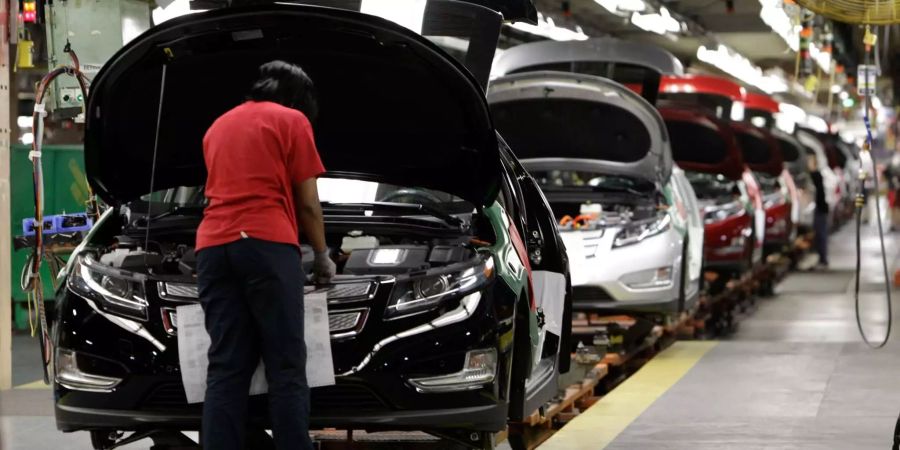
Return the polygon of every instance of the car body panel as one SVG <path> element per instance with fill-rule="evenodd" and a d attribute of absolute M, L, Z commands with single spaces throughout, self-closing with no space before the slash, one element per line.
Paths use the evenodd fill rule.
<path fill-rule="evenodd" d="M 464 66 L 422 37 L 392 22 L 352 11 L 298 5 L 268 5 L 201 13 L 169 22 L 146 33 L 117 54 L 98 77 L 90 101 L 86 157 L 92 182 L 109 202 L 124 206 L 106 211 L 79 248 L 60 278 L 54 339 L 58 351 L 75 351 L 80 370 L 111 371 L 123 381 L 107 392 L 90 391 L 60 382 L 54 383 L 57 425 L 62 431 L 97 430 L 197 429 L 201 423 L 198 405 L 187 405 L 181 385 L 176 328 L 166 308 L 197 302 L 197 298 L 164 296 L 160 286 L 172 280 L 150 273 L 138 278 L 146 298 L 146 320 L 130 319 L 81 294 L 68 284 L 77 261 L 90 252 L 111 252 L 112 240 L 133 225 L 133 215 L 149 214 L 149 203 L 135 198 L 147 194 L 145 165 L 136 164 L 159 150 L 154 189 L 202 185 L 204 176 L 197 132 L 230 102 L 236 103 L 259 62 L 275 57 L 294 56 L 297 33 L 338 33 L 338 43 L 320 36 L 305 48 L 327 61 L 330 50 L 343 50 L 341 62 L 368 61 L 380 70 L 356 71 L 298 60 L 320 82 L 321 120 L 315 124 L 318 143 L 331 177 L 442 190 L 470 203 L 467 215 L 477 216 L 488 240 L 462 238 L 476 256 L 468 261 L 494 261 L 477 290 L 450 297 L 442 305 L 413 314 L 388 317 L 385 312 L 404 276 L 342 274 L 373 281 L 368 295 L 348 300 L 329 299 L 331 315 L 364 309 L 366 314 L 353 335 L 332 331 L 332 353 L 337 385 L 312 389 L 313 425 L 361 429 L 497 432 L 505 427 L 508 418 L 519 420 L 556 395 L 556 377 L 567 369 L 571 302 L 567 257 L 548 203 L 496 134 L 481 88 Z M 489 349 L 497 351 L 495 379 L 461 392 L 427 393 L 410 380 L 458 373 L 468 352 Z M 184 104 L 184 111 L 164 109 L 158 145 L 133 143 L 156 135 L 155 126 L 119 127 L 124 119 L 135 122 L 155 116 L 158 104 L 126 90 L 142 77 L 168 84 L 163 106 Z M 336 205 L 326 205 L 326 231 L 349 227 L 404 230 L 403 215 L 360 210 L 358 224 L 345 212 L 327 214 Z M 206 84 L 182 78 L 191 70 L 214 70 L 218 57 L 233 56 L 236 48 L 245 52 L 226 87 L 221 76 Z M 189 83 L 198 90 L 193 102 L 210 100 L 212 87 L 229 88 L 207 106 L 171 98 Z M 358 135 L 367 145 L 355 146 L 338 132 L 352 136 L 364 115 L 381 134 Z M 426 220 L 421 233 L 460 239 L 466 227 L 433 227 L 434 220 Z M 252 421 L 265 425 L 264 396 L 253 400 Z M 134 132 L 128 151 L 111 152 L 125 130 Z M 201 218 L 192 217 L 176 230 L 189 240 Z M 339 106 L 352 97 L 354 104 L 378 108 L 381 115 Z M 324 76 L 338 71 L 357 80 L 348 86 Z M 118 117 L 117 113 L 129 101 L 135 117 Z M 456 10 L 459 2 L 429 2 Z M 499 15 L 492 12 L 484 17 L 499 24 Z M 155 224 L 153 232 L 173 232 Z M 130 207 L 143 201 L 146 211 Z M 535 272 L 541 288 L 535 293 Z M 537 320 L 546 311 L 550 321 Z M 262 50 L 260 39 L 272 45 Z M 380 94 L 393 101 L 378 101 Z M 116 166 L 122 174 L 109 173 Z"/>
<path fill-rule="evenodd" d="M 496 73 L 503 75 L 519 72 L 526 68 L 554 63 L 587 62 L 613 62 L 647 68 L 663 75 L 681 76 L 685 72 L 682 63 L 672 54 L 658 46 L 608 37 L 601 37 L 580 41 L 561 42 L 557 41 L 542 41 L 519 45 L 506 50 L 497 61 Z"/>
<path fill-rule="evenodd" d="M 86 171 L 93 189 L 109 204 L 121 204 L 154 189 L 198 185 L 206 178 L 200 145 L 206 129 L 221 114 L 240 103 L 260 64 L 277 58 L 299 63 L 316 80 L 321 112 L 315 125 L 317 144 L 327 170 L 368 179 L 432 188 L 455 194 L 480 206 L 490 206 L 498 191 L 497 140 L 479 81 L 461 64 L 423 36 L 388 20 L 357 12 L 312 6 L 274 4 L 197 13 L 166 22 L 139 36 L 114 55 L 95 78 L 87 107 L 85 151 Z M 438 12 L 466 31 L 477 25 L 500 26 L 500 14 L 465 2 L 433 2 Z M 474 174 L 463 183 L 453 170 Z M 422 142 L 431 142 L 429 151 L 422 151 Z M 402 133 L 391 125 L 405 123 Z M 474 14 L 453 15 L 460 11 Z"/>
<path fill-rule="evenodd" d="M 554 166 L 586 164 L 598 171 L 639 177 L 659 185 L 664 184 L 671 175 L 673 163 L 666 130 L 655 109 L 642 98 L 620 84 L 604 78 L 580 74 L 545 71 L 512 75 L 491 81 L 488 96 L 496 126 L 520 159 L 527 162 L 530 170 L 540 163 Z M 590 123 L 605 121 L 621 121 L 620 127 L 594 127 Z M 608 141 L 616 135 L 621 135 L 622 146 L 612 145 Z M 602 135 L 581 134 L 580 130 L 603 131 Z M 577 119 L 585 117 L 583 127 L 573 122 Z M 635 136 L 639 133 L 646 133 L 647 141 Z M 644 125 L 642 129 L 632 129 L 637 126 L 635 119 Z M 632 117 L 626 124 L 621 117 Z"/>
<path fill-rule="evenodd" d="M 654 45 L 608 37 L 602 37 L 579 41 L 560 42 L 549 40 L 524 44 L 507 49 L 498 59 L 493 70 L 497 76 L 539 71 L 551 71 L 575 73 L 598 76 L 613 80 L 627 86 L 652 104 L 656 104 L 661 75 L 681 76 L 684 71 L 682 63 L 672 54 L 660 47 Z"/>

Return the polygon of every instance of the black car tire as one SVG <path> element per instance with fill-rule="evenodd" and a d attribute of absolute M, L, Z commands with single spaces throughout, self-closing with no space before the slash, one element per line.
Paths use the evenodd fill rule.
<path fill-rule="evenodd" d="M 685 311 L 687 298 L 686 299 L 687 285 L 690 281 L 688 270 L 689 239 L 686 237 L 684 241 L 682 252 L 681 271 L 681 281 L 679 290 L 678 309 L 677 314 L 679 315 Z"/>
<path fill-rule="evenodd" d="M 115 446 L 115 441 L 110 438 L 110 431 L 90 431 L 90 436 L 92 447 L 96 450 L 106 450 L 111 449 Z"/>

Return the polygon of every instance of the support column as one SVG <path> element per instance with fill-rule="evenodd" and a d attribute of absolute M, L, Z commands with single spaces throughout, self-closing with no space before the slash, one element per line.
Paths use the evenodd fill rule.
<path fill-rule="evenodd" d="M 0 16 L 3 20 L 0 24 L 0 389 L 4 390 L 12 388 L 12 338 L 11 257 L 12 253 L 10 172 L 11 152 L 10 146 L 11 126 L 10 115 L 11 111 L 10 82 L 11 75 L 10 60 L 9 24 L 10 14 L 8 3 L 0 1 Z"/>

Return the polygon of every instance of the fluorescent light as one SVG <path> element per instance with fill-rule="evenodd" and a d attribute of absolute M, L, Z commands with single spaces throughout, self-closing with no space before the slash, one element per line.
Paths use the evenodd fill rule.
<path fill-rule="evenodd" d="M 538 21 L 537 25 L 533 25 L 523 22 L 516 22 L 508 26 L 518 30 L 557 41 L 571 41 L 575 40 L 580 41 L 590 39 L 583 31 L 580 26 L 576 26 L 574 30 L 562 27 L 556 26 L 552 18 L 545 18 L 542 13 L 538 13 Z"/>
<path fill-rule="evenodd" d="M 33 122 L 33 117 L 31 116 L 26 116 L 22 115 L 24 116 L 18 116 L 17 119 L 17 123 L 18 127 L 23 128 L 32 128 Z"/>
<path fill-rule="evenodd" d="M 799 51 L 799 33 L 802 29 L 801 26 L 793 24 L 791 19 L 783 8 L 783 0 L 758 0 L 762 7 L 760 11 L 760 17 L 763 21 L 768 26 L 785 41 L 789 48 L 795 52 Z"/>
<path fill-rule="evenodd" d="M 770 94 L 789 91 L 787 81 L 781 76 L 774 73 L 764 74 L 762 70 L 745 57 L 724 45 L 720 44 L 714 50 L 703 46 L 698 47 L 697 58 L 702 61 L 711 65 L 749 85 L 754 86 Z"/>
<path fill-rule="evenodd" d="M 193 13 L 202 12 L 199 10 L 191 10 L 189 0 L 175 0 L 167 5 L 165 8 L 159 7 L 155 8 L 152 12 L 153 24 L 158 25 L 174 18 Z"/>
<path fill-rule="evenodd" d="M 428 0 L 362 0 L 359 12 L 384 18 L 407 28 L 419 34 L 423 33 L 422 30 L 425 10 Z"/>
<path fill-rule="evenodd" d="M 831 86 L 830 89 L 831 94 L 838 94 L 842 91 L 842 87 L 839 85 L 835 84 Z"/>
<path fill-rule="evenodd" d="M 636 13 L 632 14 L 631 19 L 632 24 L 646 31 L 662 35 L 669 33 L 676 33 L 682 30 L 682 23 L 672 17 L 667 8 L 661 7 L 659 13 L 654 13 L 646 14 Z"/>
<path fill-rule="evenodd" d="M 814 44 L 810 44 L 809 51 L 810 57 L 815 60 L 820 69 L 825 73 L 830 73 L 831 69 L 831 52 L 822 51 L 818 46 Z"/>
<path fill-rule="evenodd" d="M 647 9 L 647 4 L 642 0 L 593 0 L 598 4 L 610 12 L 618 15 L 624 12 L 641 12 Z"/>
<path fill-rule="evenodd" d="M 839 95 L 838 93 L 840 99 L 843 100 L 845 100 L 849 98 L 849 93 L 845 91 L 840 91 Z"/>

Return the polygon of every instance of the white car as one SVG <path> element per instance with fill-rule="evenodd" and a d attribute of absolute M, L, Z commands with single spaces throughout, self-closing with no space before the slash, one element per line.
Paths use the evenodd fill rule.
<path fill-rule="evenodd" d="M 537 71 L 509 75 L 492 81 L 488 95 L 496 127 L 525 167 L 540 185 L 560 223 L 560 232 L 568 250 L 575 311 L 604 310 L 670 315 L 693 308 L 699 296 L 704 230 L 695 195 L 683 172 L 674 165 L 665 124 L 652 104 L 622 84 L 598 76 L 558 71 Z M 600 47 L 588 43 L 564 43 L 595 49 Z M 505 57 L 515 50 L 537 44 L 527 44 L 507 51 Z M 602 39 L 607 45 L 614 40 Z"/>

